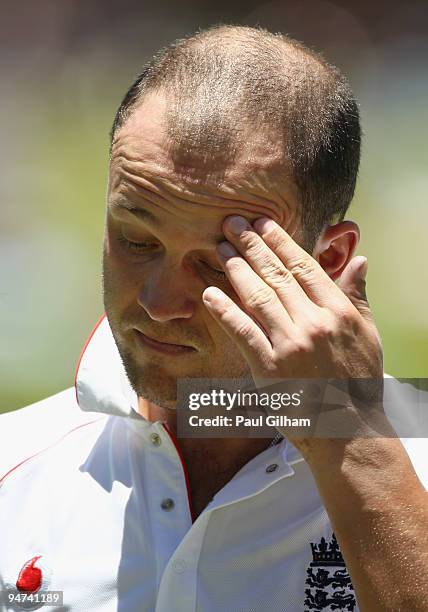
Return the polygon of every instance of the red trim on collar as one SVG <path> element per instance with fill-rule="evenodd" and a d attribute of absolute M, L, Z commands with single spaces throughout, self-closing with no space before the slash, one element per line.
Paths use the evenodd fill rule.
<path fill-rule="evenodd" d="M 190 482 L 188 473 L 185 462 L 180 450 L 176 439 L 174 435 L 171 431 L 166 423 L 162 423 L 163 426 L 170 438 L 173 443 L 181 462 L 183 471 L 185 478 L 188 500 L 190 515 L 191 513 L 192 523 L 194 523 L 196 519 L 195 514 L 193 508 L 190 490 Z"/>
<path fill-rule="evenodd" d="M 60 438 L 52 444 L 44 448 L 30 456 L 26 458 L 20 462 L 3 475 L 0 479 L 0 486 L 6 478 L 14 471 L 28 461 L 53 447 L 58 444 L 71 433 L 83 427 L 91 424 L 100 420 L 105 417 L 103 416 L 100 417 L 79 425 L 73 428 L 66 433 Z"/>
<path fill-rule="evenodd" d="M 106 314 L 104 313 L 97 322 L 94 327 L 87 339 L 80 354 L 76 367 L 74 381 L 75 392 L 76 398 L 77 403 L 79 404 L 78 396 L 77 391 L 77 379 L 80 366 L 85 352 L 92 338 L 99 327 L 103 321 L 106 317 Z"/>
<path fill-rule="evenodd" d="M 190 489 L 190 484 L 188 472 L 182 455 L 174 435 L 169 429 L 166 423 L 162 423 L 163 426 L 173 443 L 181 462 L 185 479 L 190 513 L 192 519 L 192 523 L 196 520 L 192 504 Z M 77 403 L 79 404 L 76 384 L 80 365 L 86 350 L 91 340 L 98 328 L 106 317 L 105 312 L 98 321 L 86 341 L 79 358 L 76 369 L 74 381 L 75 390 Z M 21 462 L 17 467 L 25 462 Z"/>

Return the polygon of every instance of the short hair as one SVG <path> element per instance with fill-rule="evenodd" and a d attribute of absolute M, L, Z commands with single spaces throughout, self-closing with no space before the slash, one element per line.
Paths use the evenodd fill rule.
<path fill-rule="evenodd" d="M 219 25 L 175 41 L 159 51 L 147 64 L 126 93 L 116 114 L 111 132 L 111 146 L 117 132 L 148 92 L 161 91 L 167 94 L 173 102 L 169 113 L 170 135 L 182 145 L 206 155 L 208 165 L 210 152 L 228 150 L 232 158 L 240 126 L 250 125 L 280 139 L 288 176 L 297 188 L 305 248 L 311 252 L 320 233 L 326 224 L 343 220 L 354 193 L 360 158 L 361 134 L 358 106 L 348 81 L 338 68 L 330 64 L 319 54 L 284 34 L 274 34 L 264 29 L 241 26 Z"/>

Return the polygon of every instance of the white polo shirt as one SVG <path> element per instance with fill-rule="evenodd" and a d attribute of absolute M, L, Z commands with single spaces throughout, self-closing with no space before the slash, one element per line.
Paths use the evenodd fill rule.
<path fill-rule="evenodd" d="M 193 522 L 185 468 L 174 440 L 163 423 L 146 421 L 137 411 L 137 397 L 130 387 L 107 321 L 104 317 L 95 329 L 82 354 L 76 378 L 76 386 L 36 404 L 0 417 L 0 590 L 7 594 L 63 592 L 63 605 L 54 605 L 47 610 L 119 612 L 236 612 L 358 610 L 350 580 L 309 467 L 292 445 L 283 440 L 254 457 L 219 491 L 197 519 Z M 403 441 L 421 480 L 428 489 L 428 471 L 424 439 Z M 1 611 L 23 609 L 24 603 L 9 603 L 4 594 Z"/>

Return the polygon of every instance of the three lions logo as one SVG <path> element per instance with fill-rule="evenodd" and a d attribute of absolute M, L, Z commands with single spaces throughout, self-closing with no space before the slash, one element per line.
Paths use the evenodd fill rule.
<path fill-rule="evenodd" d="M 341 551 L 333 532 L 331 541 L 327 542 L 323 536 L 318 544 L 311 543 L 312 554 L 313 560 L 307 569 L 307 578 L 305 584 L 309 586 L 305 591 L 305 612 L 318 612 L 339 610 L 353 612 L 356 606 L 355 593 Z"/>

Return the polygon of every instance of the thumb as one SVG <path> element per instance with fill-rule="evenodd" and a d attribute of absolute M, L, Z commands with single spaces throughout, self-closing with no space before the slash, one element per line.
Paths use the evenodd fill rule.
<path fill-rule="evenodd" d="M 342 273 L 340 280 L 338 284 L 340 288 L 364 318 L 370 323 L 374 324 L 374 319 L 367 299 L 366 288 L 366 279 L 368 264 L 367 258 L 363 256 L 357 256 L 350 261 Z"/>

